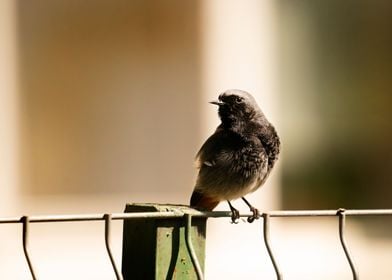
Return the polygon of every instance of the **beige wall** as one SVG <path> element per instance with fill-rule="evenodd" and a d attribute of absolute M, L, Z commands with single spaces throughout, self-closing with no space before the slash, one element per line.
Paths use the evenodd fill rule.
<path fill-rule="evenodd" d="M 91 1 L 38 0 L 9 2 L 8 11 L 14 10 L 15 22 L 8 20 L 7 35 L 17 37 L 15 45 L 4 51 L 4 56 L 15 51 L 15 57 L 8 64 L 21 70 L 12 72 L 12 79 L 17 79 L 17 87 L 7 95 L 7 105 L 1 104 L 0 118 L 5 117 L 7 140 L 1 143 L 0 149 L 12 148 L 7 159 L 0 159 L 0 166 L 14 166 L 6 171 L 5 189 L 1 190 L 9 202 L 7 210 L 10 215 L 115 212 L 121 212 L 126 202 L 153 202 L 188 203 L 196 172 L 193 162 L 194 156 L 206 137 L 211 134 L 219 122 L 215 107 L 206 103 L 228 88 L 240 88 L 252 92 L 279 130 L 277 98 L 275 90 L 274 70 L 273 4 L 252 0 L 241 3 L 237 1 L 136 1 Z M 31 224 L 31 249 L 40 279 L 85 279 L 111 279 L 113 274 L 103 246 L 103 225 L 99 223 L 68 223 L 64 224 Z M 239 269 L 223 271 L 222 264 L 238 266 L 235 255 L 256 246 L 264 246 L 256 228 L 243 222 L 234 228 L 226 219 L 209 223 L 207 254 L 207 277 L 214 278 L 237 279 L 239 274 L 248 279 L 263 272 L 258 263 L 267 263 L 267 256 L 252 249 L 251 261 L 243 257 Z M 0 278 L 28 279 L 29 273 L 20 248 L 20 227 L 5 226 L 0 228 L 0 245 Z M 279 173 L 277 169 L 264 188 L 249 199 L 263 210 L 278 208 Z M 121 264 L 121 222 L 115 222 L 113 226 L 113 247 L 116 260 Z M 236 204 L 240 211 L 249 209 L 239 200 Z M 231 254 L 227 253 L 226 240 L 231 240 Z M 227 210 L 227 205 L 223 202 L 218 209 Z M 244 247 L 242 234 L 249 242 Z"/>
<path fill-rule="evenodd" d="M 221 92 L 228 88 L 238 88 L 248 91 L 253 94 L 268 118 L 276 126 L 277 132 L 281 134 L 279 114 L 277 83 L 276 31 L 275 4 L 270 1 L 262 1 L 252 0 L 243 2 L 230 0 L 231 1 L 204 1 L 202 8 L 202 19 L 200 23 L 203 31 L 202 42 L 202 80 L 203 104 L 215 98 L 217 93 Z M 279 207 L 279 184 L 280 160 L 269 179 L 261 190 L 249 196 L 251 200 L 264 209 L 271 209 Z M 216 111 L 204 106 L 202 106 L 201 122 L 205 128 L 202 132 L 205 137 L 214 129 L 216 123 L 210 120 L 216 120 Z"/>
<path fill-rule="evenodd" d="M 27 2 L 21 0 L 18 5 L 18 26 L 20 65 L 21 71 L 22 133 L 23 191 L 33 194 L 89 194 L 122 192 L 131 195 L 138 192 L 154 192 L 157 197 L 162 192 L 191 191 L 194 171 L 192 166 L 195 150 L 199 144 L 200 124 L 200 65 L 198 18 L 198 3 L 193 1 L 115 1 L 50 1 Z"/>
<path fill-rule="evenodd" d="M 7 214 L 11 214 L 15 211 L 15 207 L 19 177 L 18 168 L 19 170 L 19 114 L 17 88 L 17 68 L 16 39 L 16 21 L 15 8 L 12 1 L 1 1 L 0 4 L 0 195 L 0 213 Z"/>

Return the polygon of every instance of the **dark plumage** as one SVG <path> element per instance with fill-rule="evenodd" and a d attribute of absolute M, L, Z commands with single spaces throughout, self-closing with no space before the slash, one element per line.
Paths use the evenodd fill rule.
<path fill-rule="evenodd" d="M 275 129 L 268 121 L 254 99 L 249 93 L 239 90 L 228 90 L 220 95 L 218 100 L 210 103 L 220 106 L 218 111 L 221 123 L 216 130 L 206 141 L 201 148 L 196 157 L 198 164 L 199 172 L 190 203 L 192 207 L 210 211 L 215 208 L 220 201 L 227 200 L 231 209 L 233 223 L 239 218 L 239 212 L 231 205 L 230 200 L 241 198 L 247 203 L 254 215 L 248 221 L 252 221 L 259 216 L 258 210 L 249 204 L 243 196 L 256 190 L 265 182 L 275 163 L 278 158 L 280 147 L 280 141 Z"/>

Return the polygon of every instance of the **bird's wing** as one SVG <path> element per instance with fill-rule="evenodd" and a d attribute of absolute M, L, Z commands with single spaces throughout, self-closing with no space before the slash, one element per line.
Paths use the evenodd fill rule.
<path fill-rule="evenodd" d="M 225 149 L 228 144 L 228 138 L 226 134 L 223 130 L 218 129 L 215 133 L 208 138 L 202 146 L 196 156 L 196 164 L 199 169 L 203 166 L 209 167 L 213 167 L 220 163 L 223 155 L 225 154 Z"/>
<path fill-rule="evenodd" d="M 195 186 L 194 193 L 191 205 L 207 209 L 212 210 L 222 198 L 222 188 L 229 188 L 233 182 L 228 177 L 232 168 L 235 155 L 235 150 L 238 149 L 239 144 L 237 143 L 236 136 L 234 136 L 225 131 L 217 130 L 214 134 L 210 136 L 202 146 L 196 157 L 198 163 L 199 171 Z"/>
<path fill-rule="evenodd" d="M 258 137 L 264 148 L 266 152 L 268 160 L 268 166 L 271 170 L 278 158 L 278 157 L 280 150 L 280 141 L 279 137 L 276 132 L 275 128 L 271 125 L 269 125 L 268 130 L 264 131 L 264 133 L 259 134 Z"/>

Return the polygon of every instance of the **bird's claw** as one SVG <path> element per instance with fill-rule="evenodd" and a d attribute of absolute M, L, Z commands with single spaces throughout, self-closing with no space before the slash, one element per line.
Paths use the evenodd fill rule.
<path fill-rule="evenodd" d="M 238 210 L 234 208 L 232 208 L 231 211 L 232 212 L 231 219 L 233 224 L 238 224 L 238 221 L 240 217 L 240 214 Z"/>
<path fill-rule="evenodd" d="M 255 220 L 260 218 L 260 214 L 258 209 L 254 207 L 250 208 L 251 212 L 252 210 L 253 215 L 248 217 L 247 219 L 248 223 L 253 223 L 254 221 Z"/>

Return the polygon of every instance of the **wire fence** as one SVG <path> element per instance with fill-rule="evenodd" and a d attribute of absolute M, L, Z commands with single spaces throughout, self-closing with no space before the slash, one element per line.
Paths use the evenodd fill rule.
<path fill-rule="evenodd" d="M 123 279 L 121 272 L 113 257 L 110 241 L 111 224 L 113 220 L 141 219 L 157 219 L 180 218 L 185 219 L 185 237 L 188 250 L 197 275 L 200 280 L 204 279 L 204 275 L 192 244 L 192 238 L 190 229 L 193 217 L 218 218 L 231 218 L 231 212 L 222 211 L 204 212 L 194 211 L 192 214 L 179 211 L 171 212 L 150 212 L 128 213 L 87 214 L 71 215 L 52 215 L 32 216 L 10 217 L 0 218 L 0 224 L 12 224 L 17 223 L 22 224 L 22 239 L 24 255 L 32 277 L 35 280 L 37 279 L 32 259 L 31 259 L 28 240 L 29 240 L 29 224 L 34 223 L 73 222 L 104 221 L 105 225 L 104 233 L 106 250 L 114 272 L 116 279 Z M 263 213 L 259 217 L 263 219 L 263 236 L 265 245 L 276 274 L 276 278 L 280 280 L 284 278 L 274 253 L 270 240 L 270 226 L 271 218 L 284 217 L 282 218 L 299 217 L 337 217 L 339 220 L 338 232 L 340 241 L 352 273 L 352 278 L 355 280 L 359 279 L 358 271 L 353 261 L 353 258 L 348 247 L 345 236 L 346 228 L 345 224 L 347 216 L 392 216 L 392 209 L 352 210 L 340 208 L 336 210 L 311 210 L 289 211 L 271 211 Z M 239 217 L 251 217 L 254 213 L 243 213 Z"/>

